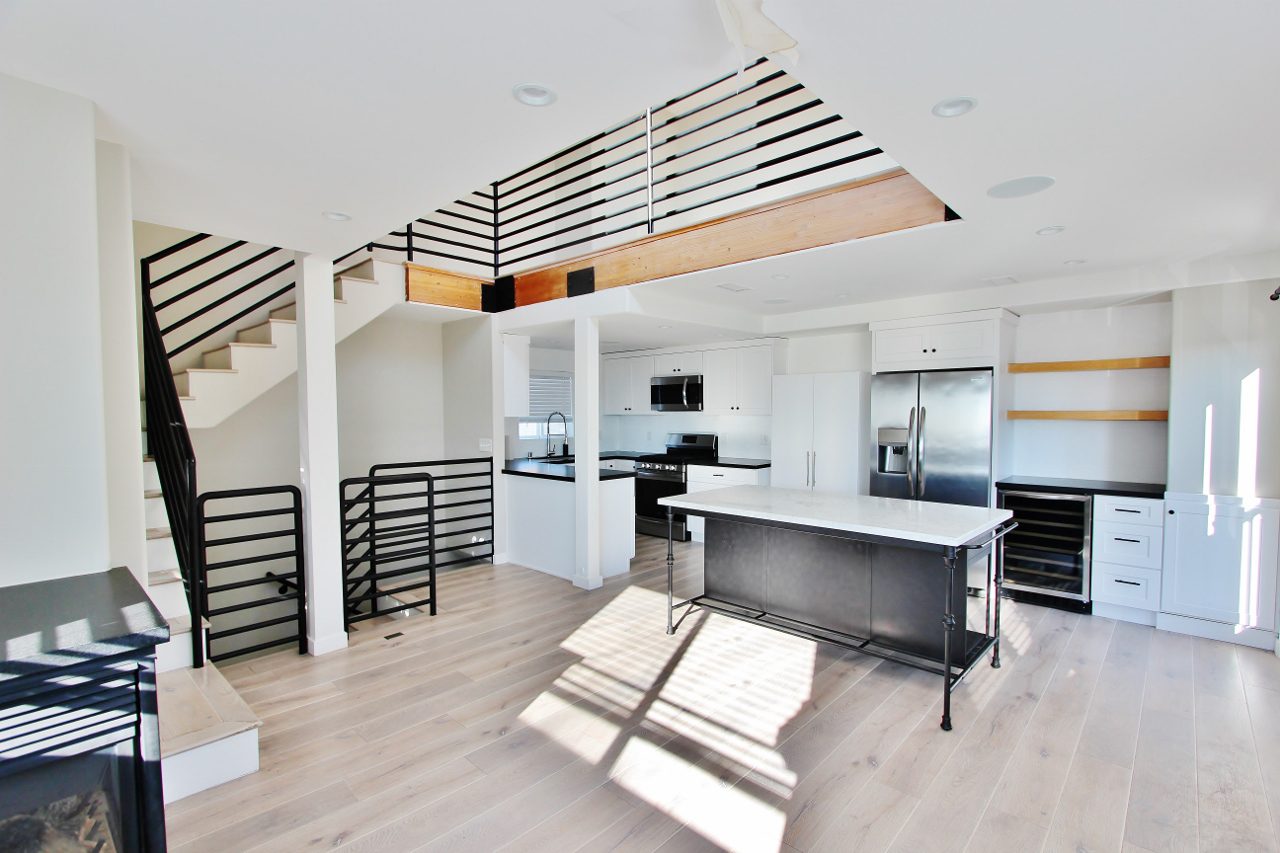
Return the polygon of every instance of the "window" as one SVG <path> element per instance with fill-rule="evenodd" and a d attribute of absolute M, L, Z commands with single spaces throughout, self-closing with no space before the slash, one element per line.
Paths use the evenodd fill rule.
<path fill-rule="evenodd" d="M 522 439 L 546 438 L 546 423 L 548 416 L 555 412 L 563 413 L 571 426 L 573 417 L 573 377 L 570 373 L 558 371 L 530 371 L 530 400 L 529 417 L 520 419 L 518 435 Z M 551 424 L 551 436 L 563 436 L 566 431 L 557 417 Z M 572 426 L 568 430 L 572 435 Z"/>

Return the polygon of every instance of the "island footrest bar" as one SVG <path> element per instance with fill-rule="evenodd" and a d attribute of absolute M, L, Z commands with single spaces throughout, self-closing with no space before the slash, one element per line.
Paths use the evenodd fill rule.
<path fill-rule="evenodd" d="M 999 526 L 985 541 L 956 546 L 940 546 L 947 582 L 942 609 L 943 655 L 941 661 L 871 638 L 844 633 L 754 608 L 746 607 L 703 594 L 679 601 L 674 601 L 674 508 L 667 507 L 668 532 L 667 555 L 667 634 L 673 634 L 686 617 L 696 608 L 807 639 L 826 643 L 938 675 L 943 676 L 943 709 L 941 729 L 952 730 L 950 702 L 952 692 L 988 651 L 992 652 L 991 667 L 1000 668 L 1000 606 L 1003 584 L 1003 550 L 997 543 L 1018 525 L 1011 521 Z M 961 553 L 981 550 L 991 546 L 993 559 L 988 562 L 984 632 L 964 629 L 961 663 L 951 663 L 954 637 L 957 628 L 956 603 L 953 599 L 955 574 Z M 685 612 L 676 620 L 675 613 L 683 608 Z"/>

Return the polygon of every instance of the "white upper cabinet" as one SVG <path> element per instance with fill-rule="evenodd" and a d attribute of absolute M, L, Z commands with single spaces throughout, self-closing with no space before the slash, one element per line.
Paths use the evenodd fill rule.
<path fill-rule="evenodd" d="M 654 356 L 654 376 L 681 375 L 694 375 L 703 373 L 703 352 L 683 352 L 681 353 L 665 353 Z"/>
<path fill-rule="evenodd" d="M 609 356 L 602 361 L 602 410 L 604 415 L 651 414 L 650 380 L 656 376 L 702 376 L 705 412 L 717 414 L 770 415 L 775 351 L 773 344 L 757 345 L 724 345 L 699 351 L 664 352 L 642 355 Z"/>
<path fill-rule="evenodd" d="M 873 372 L 994 367 L 1000 363 L 1000 342 L 1001 322 L 1014 316 L 1001 312 L 975 312 L 971 315 L 951 315 L 947 318 L 884 322 L 870 324 L 873 337 Z M 975 319 L 953 320 L 949 318 L 978 315 Z"/>
<path fill-rule="evenodd" d="M 626 359 L 629 363 L 629 380 L 631 389 L 629 414 L 642 413 L 651 413 L 651 380 L 654 375 L 654 358 L 650 356 L 641 356 Z"/>
<path fill-rule="evenodd" d="M 602 414 L 617 415 L 650 413 L 650 380 L 654 374 L 654 358 L 650 356 L 639 356 L 604 359 L 602 367 L 601 380 Z"/>
<path fill-rule="evenodd" d="M 630 401 L 631 390 L 629 375 L 629 359 L 620 358 L 618 359 L 605 359 L 602 364 L 601 383 L 602 413 L 606 415 L 626 414 Z"/>
<path fill-rule="evenodd" d="M 704 411 L 719 414 L 770 415 L 772 408 L 773 352 L 771 346 L 752 346 L 705 351 L 703 355 L 703 377 Z"/>

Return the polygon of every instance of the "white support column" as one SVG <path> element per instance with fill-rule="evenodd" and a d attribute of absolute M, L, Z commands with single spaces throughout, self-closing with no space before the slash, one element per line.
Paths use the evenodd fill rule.
<path fill-rule="evenodd" d="M 318 656 L 347 646 L 345 630 L 338 485 L 339 479 L 333 265 L 328 258 L 300 253 L 296 257 L 299 438 L 308 605 L 307 618 L 309 653 Z"/>
<path fill-rule="evenodd" d="M 594 316 L 575 319 L 574 436 L 576 479 L 575 484 L 576 508 L 576 561 L 573 584 L 588 591 L 602 586 L 600 523 L 599 438 L 600 416 L 600 347 L 598 321 Z"/>
<path fill-rule="evenodd" d="M 146 544 L 139 348 L 139 294 L 134 272 L 134 254 L 129 155 L 123 146 L 98 140 L 96 144 L 98 235 L 98 253 L 101 305 L 102 355 L 110 564 L 128 566 L 142 586 L 147 586 Z"/>

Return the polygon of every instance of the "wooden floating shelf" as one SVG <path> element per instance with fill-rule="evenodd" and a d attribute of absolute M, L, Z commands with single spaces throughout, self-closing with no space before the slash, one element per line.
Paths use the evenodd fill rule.
<path fill-rule="evenodd" d="M 1168 410 L 1009 410 L 1006 417 L 1011 420 L 1076 420 L 1099 421 L 1168 421 Z"/>
<path fill-rule="evenodd" d="M 1009 373 L 1035 373 L 1135 369 L 1168 368 L 1171 362 L 1170 356 L 1154 356 L 1150 357 L 1119 358 L 1087 360 L 1040 362 L 1009 363 L 1008 368 Z"/>

